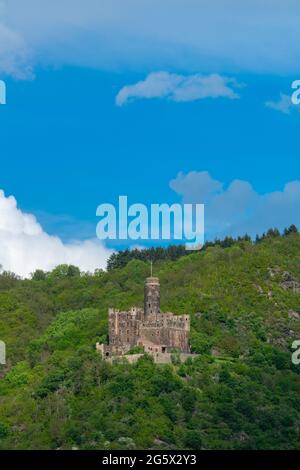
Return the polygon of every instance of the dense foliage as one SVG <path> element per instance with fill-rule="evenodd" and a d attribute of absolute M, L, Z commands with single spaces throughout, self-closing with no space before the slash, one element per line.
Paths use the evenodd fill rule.
<path fill-rule="evenodd" d="M 107 265 L 107 270 L 116 269 L 124 267 L 130 260 L 137 259 L 145 262 L 150 261 L 155 262 L 165 260 L 175 260 L 189 253 L 186 251 L 184 245 L 171 245 L 167 247 L 153 247 L 146 249 L 141 250 L 137 249 L 128 250 L 130 249 L 112 253 L 112 254 L 108 260 Z"/>
<path fill-rule="evenodd" d="M 291 343 L 300 337 L 300 294 L 297 290 L 300 279 L 300 235 L 292 229 L 283 235 L 268 233 L 254 244 L 245 237 L 223 246 L 219 243 L 173 261 L 168 259 L 157 261 L 154 271 L 161 279 L 162 310 L 191 314 L 192 323 L 191 344 L 197 358 L 184 364 L 154 365 L 150 357 L 145 356 L 135 365 L 119 363 L 111 365 L 101 359 L 95 350 L 95 343 L 107 336 L 107 310 L 109 306 L 123 308 L 142 305 L 144 280 L 149 272 L 149 262 L 132 259 L 123 268 L 93 274 L 81 273 L 73 266 L 60 266 L 50 273 L 35 272 L 31 280 L 21 280 L 9 273 L 0 275 L 0 338 L 6 342 L 8 364 L 0 367 L 0 449 L 55 449 L 59 448 L 102 449 L 150 448 L 227 449 L 299 449 L 300 425 L 300 367 L 291 364 Z"/>
<path fill-rule="evenodd" d="M 134 249 L 130 250 L 128 249 L 112 253 L 107 262 L 107 270 L 122 268 L 130 261 L 134 259 L 145 261 L 150 261 L 154 262 L 166 260 L 176 260 L 183 256 L 187 256 L 191 253 L 186 250 L 184 245 L 170 245 L 166 247 L 153 247 L 146 249 L 138 250 L 140 249 Z M 251 237 L 247 234 L 242 237 L 234 238 L 230 236 L 227 236 L 223 239 L 216 239 L 213 241 L 207 241 L 202 248 L 204 252 L 208 247 L 219 246 L 223 248 L 227 248 L 237 243 L 240 243 L 244 241 L 251 242 Z M 280 233 L 277 228 L 268 230 L 268 232 L 256 237 L 255 243 L 258 243 L 268 238 L 280 236 Z M 289 236 L 287 235 L 298 233 L 298 228 L 294 225 L 289 226 L 291 227 L 285 229 L 282 236 Z"/>

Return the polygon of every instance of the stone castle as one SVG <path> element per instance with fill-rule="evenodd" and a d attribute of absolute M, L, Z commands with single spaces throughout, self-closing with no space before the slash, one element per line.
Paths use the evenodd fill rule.
<path fill-rule="evenodd" d="M 189 315 L 175 315 L 172 313 L 162 313 L 160 310 L 160 285 L 158 277 L 150 277 L 146 279 L 144 290 L 144 309 L 132 307 L 130 311 L 121 311 L 113 309 L 109 309 L 109 344 L 96 344 L 97 350 L 102 353 L 102 356 L 110 360 L 114 357 L 126 356 L 129 362 L 134 362 L 141 354 L 126 354 L 133 348 L 139 346 L 147 353 L 154 357 L 155 362 L 170 362 L 172 353 L 178 352 L 183 360 L 190 356 L 189 338 L 190 332 L 190 319 Z"/>

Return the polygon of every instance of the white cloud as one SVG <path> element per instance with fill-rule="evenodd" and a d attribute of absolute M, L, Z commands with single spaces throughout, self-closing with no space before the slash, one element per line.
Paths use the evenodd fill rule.
<path fill-rule="evenodd" d="M 2 32 L 0 36 L 0 72 L 14 73 L 35 63 L 84 65 L 109 69 L 127 68 L 137 70 L 152 69 L 185 70 L 188 74 L 197 70 L 238 71 L 280 72 L 297 73 L 300 67 L 300 49 L 298 45 L 298 34 L 300 27 L 300 5 L 298 0 L 242 0 L 164 0 L 91 0 L 0 0 L 0 21 Z"/>
<path fill-rule="evenodd" d="M 274 110 L 281 112 L 285 114 L 289 114 L 293 111 L 298 111 L 300 110 L 300 106 L 294 105 L 291 100 L 291 96 L 281 93 L 279 99 L 275 101 L 268 101 L 264 104 L 268 107 Z"/>
<path fill-rule="evenodd" d="M 19 79 L 27 79 L 32 77 L 33 75 L 30 63 L 31 61 L 30 56 L 30 52 L 21 36 L 16 32 L 9 29 L 0 22 L 0 71 Z"/>
<path fill-rule="evenodd" d="M 53 269 L 56 265 L 64 263 L 69 264 L 73 264 L 86 271 L 92 271 L 97 268 L 105 268 L 107 259 L 112 252 L 106 248 L 98 240 L 75 241 L 71 243 L 63 243 L 59 237 L 50 235 L 45 232 L 32 214 L 27 214 L 18 209 L 16 200 L 13 196 L 7 197 L 1 189 L 0 191 L 0 263 L 4 269 L 12 271 L 22 276 L 26 277 L 37 269 L 49 270 Z"/>
<path fill-rule="evenodd" d="M 122 88 L 117 95 L 116 100 L 116 104 L 121 106 L 135 99 L 166 98 L 173 101 L 182 102 L 193 101 L 208 98 L 215 98 L 224 97 L 233 99 L 238 97 L 237 93 L 230 86 L 235 87 L 241 86 L 233 79 L 221 76 L 217 74 L 213 74 L 205 76 L 199 74 L 186 76 L 164 72 L 150 73 L 144 80 L 132 85 L 128 85 Z"/>
<path fill-rule="evenodd" d="M 261 194 L 257 193 L 249 182 L 241 180 L 233 180 L 227 187 L 219 181 L 213 179 L 208 172 L 192 172 L 187 174 L 179 173 L 177 177 L 170 182 L 170 187 L 182 197 L 183 202 L 205 203 L 205 232 L 208 239 L 218 236 L 232 235 L 236 236 L 247 233 L 253 236 L 257 233 L 261 233 L 272 227 L 276 227 L 281 230 L 294 223 L 300 227 L 300 181 L 287 182 L 282 190 Z"/>

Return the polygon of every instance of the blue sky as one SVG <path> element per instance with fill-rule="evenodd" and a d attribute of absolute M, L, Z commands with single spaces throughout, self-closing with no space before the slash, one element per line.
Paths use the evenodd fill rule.
<path fill-rule="evenodd" d="M 179 172 L 208 171 L 212 177 L 228 185 L 234 178 L 249 181 L 260 194 L 281 189 L 286 182 L 293 180 L 299 171 L 299 150 L 296 139 L 300 116 L 277 112 L 265 106 L 265 101 L 278 95 L 284 88 L 288 93 L 292 77 L 283 77 L 241 75 L 238 80 L 248 84 L 240 92 L 240 100 L 210 99 L 186 103 L 179 103 L 158 99 L 137 101 L 121 107 L 115 105 L 116 94 L 123 85 L 136 82 L 142 78 L 141 74 L 115 74 L 89 69 L 68 67 L 58 70 L 37 70 L 35 81 L 21 81 L 7 80 L 8 106 L 1 108 L 1 147 L 2 161 L 1 184 L 7 193 L 15 195 L 23 210 L 41 215 L 49 231 L 58 230 L 64 237 L 64 220 L 59 227 L 52 216 L 68 216 L 72 219 L 91 223 L 89 236 L 93 236 L 96 206 L 103 202 L 114 202 L 119 194 L 126 194 L 134 202 L 171 202 L 178 199 L 168 184 Z M 79 226 L 77 236 L 82 236 Z"/>
<path fill-rule="evenodd" d="M 257 2 L 222 1 L 217 10 L 216 2 L 175 1 L 156 8 L 157 27 L 146 24 L 150 6 L 146 0 L 144 10 L 135 0 L 111 3 L 119 6 L 119 14 L 105 1 L 75 1 L 71 12 L 71 1 L 54 2 L 48 11 L 36 13 L 34 0 L 23 2 L 2 0 L 3 12 L 0 16 L 0 76 L 7 84 L 7 104 L 0 107 L 0 157 L 1 163 L 0 186 L 6 196 L 13 195 L 22 212 L 34 214 L 47 234 L 60 236 L 62 243 L 95 238 L 96 207 L 103 202 L 116 203 L 119 195 L 126 194 L 132 203 L 179 202 L 193 199 L 207 204 L 207 238 L 231 233 L 260 232 L 272 224 L 282 228 L 288 223 L 299 223 L 299 149 L 297 138 L 300 116 L 297 106 L 283 108 L 280 95 L 291 96 L 291 82 L 299 77 L 299 48 L 294 45 L 298 29 L 295 10 L 299 8 L 295 2 L 273 2 L 276 8 L 270 13 Z M 236 94 L 235 98 L 220 93 L 211 99 L 211 90 L 204 91 L 198 80 L 216 74 L 224 80 L 224 86 Z M 150 86 L 146 78 L 163 71 L 169 81 L 178 80 L 181 84 L 165 91 Z M 126 86 L 133 86 L 128 102 L 117 105 L 116 97 Z M 195 80 L 202 93 L 182 98 L 182 83 L 189 92 L 195 93 Z M 239 22 L 226 26 L 231 12 L 239 12 Z M 188 4 L 191 12 L 182 18 L 183 6 Z M 213 36 L 206 23 L 219 27 Z M 279 42 L 274 26 L 283 33 Z M 285 193 L 285 185 L 297 181 Z M 199 20 L 200 34 L 194 18 L 195 14 Z M 222 202 L 224 217 L 219 217 Z M 174 20 L 168 22 L 168 12 Z"/>

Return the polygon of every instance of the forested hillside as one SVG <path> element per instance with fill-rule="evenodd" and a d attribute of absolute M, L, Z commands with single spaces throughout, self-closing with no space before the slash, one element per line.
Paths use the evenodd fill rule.
<path fill-rule="evenodd" d="M 36 272 L 31 280 L 20 280 L 8 272 L 0 275 L 0 339 L 7 344 L 7 365 L 0 368 L 0 449 L 125 449 L 129 448 L 182 449 L 299 449 L 300 427 L 300 367 L 291 363 L 292 342 L 300 338 L 300 234 L 291 232 L 281 236 L 275 232 L 253 244 L 249 239 L 241 239 L 224 247 L 218 244 L 176 259 L 158 260 L 154 266 L 155 274 L 161 278 L 161 310 L 191 314 L 191 348 L 199 357 L 182 365 L 176 359 L 172 365 L 154 365 L 150 357 L 143 357 L 136 365 L 104 363 L 95 350 L 95 343 L 107 337 L 107 307 L 128 308 L 132 305 L 142 306 L 144 280 L 149 274 L 149 262 L 133 259 L 121 268 L 111 268 L 108 272 L 82 273 L 74 267 L 60 266 L 50 273 Z"/>

